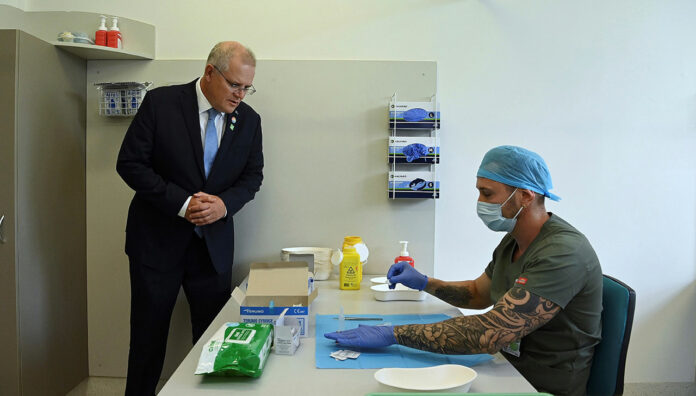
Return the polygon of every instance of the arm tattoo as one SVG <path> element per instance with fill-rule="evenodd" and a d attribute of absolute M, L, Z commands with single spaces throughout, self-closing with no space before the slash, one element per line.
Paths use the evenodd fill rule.
<path fill-rule="evenodd" d="M 436 297 L 452 305 L 459 307 L 466 307 L 470 303 L 473 298 L 472 293 L 468 286 L 457 286 L 445 285 L 435 289 L 432 294 Z"/>
<path fill-rule="evenodd" d="M 494 353 L 514 341 L 520 339 L 548 322 L 560 311 L 560 307 L 554 303 L 518 287 L 513 287 L 501 298 L 489 312 L 479 315 L 457 317 L 440 322 L 428 324 L 394 326 L 394 333 L 399 344 L 422 350 L 446 354 L 461 354 Z"/>

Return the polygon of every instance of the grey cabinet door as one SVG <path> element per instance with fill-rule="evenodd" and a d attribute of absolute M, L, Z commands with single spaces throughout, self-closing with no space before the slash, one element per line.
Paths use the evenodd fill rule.
<path fill-rule="evenodd" d="M 16 112 L 16 100 L 17 30 L 0 30 L 0 218 L 2 222 L 0 226 L 0 357 L 0 395 L 16 395 L 20 393 L 19 362 L 17 322 L 15 239 L 15 173 L 15 156 L 16 138 L 15 134 Z"/>
<path fill-rule="evenodd" d="M 53 45 L 18 30 L 0 30 L 0 380 L 0 395 L 64 395 L 88 375 L 87 346 L 85 239 L 85 152 L 84 126 L 86 79 L 86 65 L 84 60 L 56 49 Z"/>
<path fill-rule="evenodd" d="M 16 274 L 21 382 L 23 396 L 43 395 L 64 395 L 88 375 L 87 348 L 87 319 L 85 245 L 85 123 L 86 61 L 56 48 L 51 44 L 20 31 L 18 35 L 16 94 L 15 158 Z"/>

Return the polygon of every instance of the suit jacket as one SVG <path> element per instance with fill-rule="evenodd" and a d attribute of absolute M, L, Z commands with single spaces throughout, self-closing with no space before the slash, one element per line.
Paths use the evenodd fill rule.
<path fill-rule="evenodd" d="M 195 81 L 187 84 L 157 88 L 147 93 L 125 136 L 118 156 L 117 171 L 122 178 L 135 192 L 128 213 L 125 250 L 131 259 L 161 270 L 172 268 L 180 261 L 191 239 L 197 237 L 192 224 L 177 214 L 189 196 L 200 191 L 219 196 L 227 207 L 227 216 L 201 229 L 213 264 L 219 273 L 229 271 L 233 263 L 234 241 L 233 215 L 252 199 L 262 183 L 263 173 L 262 135 L 260 117 L 250 106 L 241 102 L 234 113 L 226 115 L 223 136 L 207 181 L 204 172 L 203 153 Z M 230 130 L 232 116 L 236 117 L 234 129 Z"/>

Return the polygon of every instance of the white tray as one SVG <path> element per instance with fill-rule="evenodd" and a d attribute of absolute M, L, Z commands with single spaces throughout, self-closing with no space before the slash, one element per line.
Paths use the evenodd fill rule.
<path fill-rule="evenodd" d="M 468 392 L 471 384 L 478 375 L 473 369 L 460 365 L 448 364 L 422 368 L 384 368 L 377 371 L 374 375 L 375 379 L 379 382 L 386 385 L 402 389 L 427 391 L 444 390 L 458 388 L 456 392 Z"/>
<path fill-rule="evenodd" d="M 371 289 L 376 300 L 383 301 L 393 301 L 404 300 L 419 301 L 424 300 L 426 296 L 426 292 L 409 288 L 400 284 L 396 285 L 395 289 L 389 289 L 389 284 L 379 284 L 371 286 Z"/>

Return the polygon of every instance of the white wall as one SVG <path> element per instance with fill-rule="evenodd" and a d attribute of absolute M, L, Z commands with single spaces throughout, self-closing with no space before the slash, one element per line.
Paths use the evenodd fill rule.
<path fill-rule="evenodd" d="M 487 231 L 475 216 L 474 174 L 484 151 L 498 144 L 519 144 L 541 153 L 550 167 L 561 202 L 549 204 L 549 208 L 574 224 L 591 239 L 607 273 L 619 277 L 637 290 L 638 303 L 627 369 L 627 382 L 693 381 L 696 325 L 696 141 L 696 2 L 688 0 L 621 1 L 500 0 L 410 0 L 212 1 L 191 2 L 183 0 L 152 2 L 125 0 L 100 4 L 86 0 L 24 0 L 26 10 L 72 10 L 114 14 L 151 23 L 157 27 L 157 59 L 204 58 L 214 42 L 235 38 L 252 47 L 261 59 L 356 59 L 437 60 L 440 74 L 439 91 L 443 113 L 443 198 L 438 202 L 437 219 L 436 276 L 452 280 L 480 275 L 501 235 Z M 124 31 L 124 45 L 134 38 Z"/>
<path fill-rule="evenodd" d="M 28 10 L 28 8 L 25 0 L 0 0 L 0 4 L 4 5 L 8 5 L 14 7 L 24 10 Z"/>

